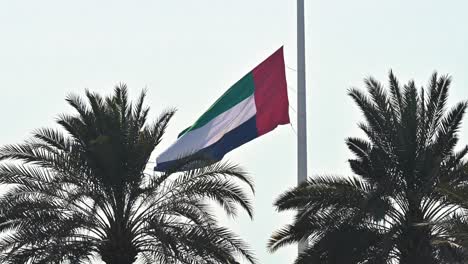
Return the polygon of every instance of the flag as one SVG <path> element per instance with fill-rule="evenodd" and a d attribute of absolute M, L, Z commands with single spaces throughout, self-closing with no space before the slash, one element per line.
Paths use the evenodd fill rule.
<path fill-rule="evenodd" d="M 289 123 L 287 88 L 283 50 L 282 47 L 247 74 L 230 88 L 194 123 L 180 133 L 177 140 L 166 150 L 157 157 L 155 170 L 162 171 L 173 169 L 179 170 L 181 168 L 188 169 L 220 161 L 226 153 L 254 139 L 271 131 L 280 125 Z M 186 164 L 192 162 L 194 164 Z"/>

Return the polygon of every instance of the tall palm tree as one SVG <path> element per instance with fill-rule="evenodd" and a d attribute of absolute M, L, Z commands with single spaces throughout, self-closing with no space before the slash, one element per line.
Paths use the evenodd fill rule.
<path fill-rule="evenodd" d="M 391 71 L 389 73 L 389 91 L 373 78 L 366 79 L 367 94 L 356 89 L 350 89 L 349 94 L 359 107 L 365 118 L 365 122 L 358 124 L 366 138 L 347 138 L 346 144 L 356 157 L 348 162 L 355 175 L 347 176 L 320 176 L 309 178 L 307 182 L 282 194 L 274 203 L 279 211 L 296 210 L 297 214 L 293 222 L 273 234 L 268 245 L 272 252 L 287 244 L 308 240 L 308 246 L 300 255 L 294 263 L 393 263 L 408 264 L 467 263 L 466 251 L 461 248 L 452 223 L 463 220 L 463 211 L 440 190 L 468 182 L 467 163 L 464 158 L 468 151 L 468 146 L 454 152 L 458 139 L 458 131 L 467 106 L 466 102 L 459 103 L 447 112 L 446 105 L 451 78 L 444 76 L 433 75 L 426 90 L 422 87 L 419 92 L 413 80 L 402 87 Z"/>
<path fill-rule="evenodd" d="M 86 100 L 72 94 L 66 100 L 78 113 L 74 115 L 61 115 L 57 120 L 62 129 L 40 129 L 35 131 L 31 139 L 22 144 L 0 147 L 0 183 L 8 188 L 0 198 L 0 263 L 88 263 L 97 255 L 109 264 L 152 263 L 237 263 L 240 257 L 253 264 L 255 260 L 246 244 L 228 229 L 219 225 L 210 207 L 210 200 L 219 203 L 228 215 L 235 216 L 238 205 L 252 217 L 252 209 L 248 190 L 253 190 L 252 182 L 241 168 L 223 162 L 199 169 L 176 173 L 176 169 L 161 174 L 153 175 L 144 172 L 151 154 L 160 142 L 169 121 L 174 114 L 173 110 L 165 111 L 153 124 L 146 124 L 149 108 L 144 106 L 145 92 L 133 105 L 129 102 L 125 84 L 116 87 L 113 95 L 105 98 L 87 91 Z"/>

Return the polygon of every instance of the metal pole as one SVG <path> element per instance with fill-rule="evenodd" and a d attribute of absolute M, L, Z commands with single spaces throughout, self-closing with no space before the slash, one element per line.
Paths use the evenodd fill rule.
<path fill-rule="evenodd" d="M 297 90 L 297 124 L 298 128 L 297 147 L 297 160 L 298 184 L 306 181 L 307 177 L 307 131 L 306 108 L 306 87 L 305 64 L 305 34 L 304 11 L 304 0 L 297 0 L 297 81 L 298 85 Z M 299 253 L 304 251 L 307 246 L 307 241 L 301 241 L 299 244 Z"/>

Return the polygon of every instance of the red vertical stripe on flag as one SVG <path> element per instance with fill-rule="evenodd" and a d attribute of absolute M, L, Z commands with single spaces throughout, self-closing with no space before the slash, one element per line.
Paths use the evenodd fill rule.
<path fill-rule="evenodd" d="M 283 47 L 282 47 L 255 68 L 252 72 L 255 85 L 254 95 L 257 113 L 256 114 L 256 121 L 258 136 L 262 135 L 272 130 L 282 124 L 286 124 L 290 123 L 288 111 L 289 107 L 287 92 L 287 86 L 285 74 L 285 67 L 283 51 Z"/>

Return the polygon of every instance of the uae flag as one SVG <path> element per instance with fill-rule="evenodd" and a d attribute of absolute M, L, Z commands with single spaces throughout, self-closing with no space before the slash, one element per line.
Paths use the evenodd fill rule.
<path fill-rule="evenodd" d="M 214 163 L 221 160 L 225 154 L 251 140 L 271 131 L 279 125 L 289 124 L 287 88 L 283 50 L 282 47 L 247 74 L 230 88 L 194 123 L 180 133 L 177 140 L 166 150 L 157 157 L 155 170 L 160 171 L 192 169 Z"/>

